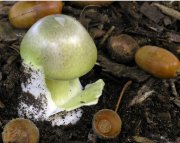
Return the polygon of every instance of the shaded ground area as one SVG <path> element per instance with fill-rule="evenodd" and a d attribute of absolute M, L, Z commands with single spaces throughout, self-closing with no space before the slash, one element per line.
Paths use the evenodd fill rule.
<path fill-rule="evenodd" d="M 165 48 L 173 52 L 179 59 L 180 48 L 179 44 L 180 40 L 180 24 L 179 20 L 165 14 L 155 7 L 151 5 L 151 2 L 115 2 L 107 7 L 90 6 L 83 9 L 72 5 L 66 2 L 62 13 L 76 17 L 88 29 L 95 41 L 99 52 L 99 61 L 100 65 L 96 65 L 91 72 L 81 78 L 83 85 L 93 82 L 100 78 L 104 80 L 106 84 L 102 95 L 97 105 L 89 107 L 83 107 L 84 113 L 80 121 L 75 125 L 57 127 L 53 127 L 47 122 L 34 122 L 40 130 L 40 143 L 85 143 L 89 142 L 106 143 L 117 143 L 142 142 L 139 137 L 145 137 L 147 143 L 151 141 L 161 143 L 179 143 L 180 141 L 180 91 L 180 81 L 178 77 L 174 79 L 157 79 L 144 72 L 137 67 L 134 61 L 125 65 L 124 71 L 118 74 L 116 69 L 117 62 L 111 59 L 107 50 L 107 42 L 110 36 L 121 34 L 127 34 L 135 38 L 140 46 L 147 45 L 154 45 Z M 18 30 L 13 28 L 9 23 L 7 15 L 7 11 L 11 7 L 12 3 L 5 2 L 0 5 L 0 134 L 5 124 L 10 120 L 18 117 L 17 110 L 18 98 L 22 91 L 20 85 L 22 81 L 25 81 L 27 76 L 23 74 L 23 68 L 21 65 L 21 59 L 19 53 L 19 44 L 26 30 Z M 121 90 L 123 86 L 128 80 L 132 80 L 133 82 L 124 95 L 118 111 L 123 123 L 121 134 L 116 139 L 108 140 L 94 139 L 91 124 L 94 113 L 103 108 L 114 109 L 118 99 Z M 178 2 L 171 3 L 167 2 L 160 2 L 176 11 L 180 9 Z M 108 60 L 102 60 L 103 55 Z M 150 15 L 148 11 L 152 11 Z M 0 136 L 0 143 L 2 141 Z"/>

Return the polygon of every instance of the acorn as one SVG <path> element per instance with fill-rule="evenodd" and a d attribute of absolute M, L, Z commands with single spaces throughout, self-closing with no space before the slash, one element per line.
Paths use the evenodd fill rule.
<path fill-rule="evenodd" d="M 125 91 L 132 83 L 131 79 L 130 81 L 126 82 L 126 83 L 123 87 L 121 92 L 120 93 L 120 97 L 119 95 L 118 101 L 116 105 L 115 111 L 108 109 L 103 109 L 98 111 L 94 116 L 92 122 L 92 127 L 95 134 L 96 135 L 100 138 L 103 139 L 110 139 L 115 138 L 120 134 L 122 126 L 122 121 L 120 117 L 117 112 L 119 108 L 119 106 Z"/>
<path fill-rule="evenodd" d="M 136 52 L 139 47 L 139 46 L 136 40 L 134 39 L 130 36 L 126 34 L 120 34 L 122 35 L 113 36 L 109 39 L 108 43 L 108 47 L 107 48 L 110 55 L 112 59 L 113 59 L 120 63 L 129 63 L 133 61 L 134 60 L 134 56 Z"/>
<path fill-rule="evenodd" d="M 173 78 L 177 76 L 180 71 L 180 63 L 177 57 L 174 55 L 169 51 L 165 49 L 159 47 L 153 46 L 147 45 L 149 46 L 145 46 L 139 49 L 135 55 L 135 60 L 138 66 L 144 70 L 145 71 L 151 74 L 156 77 L 161 78 Z"/>
<path fill-rule="evenodd" d="M 100 110 L 95 114 L 93 118 L 92 125 L 93 130 L 98 137 L 104 139 L 109 139 L 117 137 L 121 131 L 122 123 L 121 119 L 118 114 L 114 111 L 109 109 L 104 109 Z"/>
<path fill-rule="evenodd" d="M 12 120 L 5 125 L 2 135 L 3 143 L 38 143 L 39 141 L 39 131 L 35 124 L 31 121 L 27 119 L 19 118 Z"/>
<path fill-rule="evenodd" d="M 28 28 L 32 26 L 35 22 L 39 20 L 39 19 L 48 15 L 55 14 L 60 14 L 62 11 L 63 3 L 60 1 L 22 1 L 15 3 L 12 7 L 9 12 L 9 19 L 12 25 L 17 28 Z"/>

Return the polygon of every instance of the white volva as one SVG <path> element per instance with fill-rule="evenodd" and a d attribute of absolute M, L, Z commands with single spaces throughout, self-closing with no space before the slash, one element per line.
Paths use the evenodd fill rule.
<path fill-rule="evenodd" d="M 21 101 L 18 108 L 19 108 L 18 111 L 20 117 L 24 117 L 25 116 L 32 119 L 43 121 L 43 120 L 47 120 L 51 122 L 53 126 L 54 125 L 63 125 L 74 124 L 79 120 L 82 115 L 82 109 L 79 109 L 81 108 L 72 111 L 66 112 L 62 112 L 63 110 L 56 106 L 51 97 L 51 94 L 47 88 L 44 79 L 44 75 L 42 72 L 34 70 L 30 70 L 24 64 L 24 66 L 26 69 L 26 71 L 24 71 L 32 76 L 28 79 L 28 84 L 24 83 L 21 85 L 23 92 L 32 94 L 28 96 L 33 96 L 37 101 L 38 102 L 29 106 L 27 102 L 26 104 L 26 101 Z M 36 106 L 34 105 L 39 104 L 40 101 L 41 102 L 40 106 Z M 58 113 L 61 112 L 60 114 L 55 114 Z M 80 82 L 79 85 L 81 86 Z"/>

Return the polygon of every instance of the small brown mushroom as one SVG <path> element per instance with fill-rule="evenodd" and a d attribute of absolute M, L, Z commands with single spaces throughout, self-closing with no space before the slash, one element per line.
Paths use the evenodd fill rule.
<path fill-rule="evenodd" d="M 117 137 L 117 134 L 118 136 L 121 130 L 122 122 L 118 114 L 112 110 L 108 109 L 103 109 L 99 111 L 94 115 L 92 126 L 93 124 L 93 129 L 96 134 L 98 137 L 107 139 L 108 138 L 113 138 Z"/>
<path fill-rule="evenodd" d="M 3 143 L 38 143 L 39 139 L 39 131 L 35 124 L 31 121 L 27 119 L 19 118 L 12 120 L 5 125 L 2 135 Z"/>

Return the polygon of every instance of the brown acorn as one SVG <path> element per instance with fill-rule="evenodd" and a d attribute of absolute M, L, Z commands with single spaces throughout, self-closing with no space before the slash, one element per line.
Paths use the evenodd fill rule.
<path fill-rule="evenodd" d="M 61 1 L 21 1 L 16 3 L 13 5 L 9 12 L 9 19 L 12 25 L 17 28 L 28 28 L 33 25 L 36 21 L 43 17 L 48 16 L 46 15 L 56 14 L 60 14 L 62 10 L 63 4 Z"/>
<path fill-rule="evenodd" d="M 168 50 L 154 46 L 147 45 L 149 46 L 145 46 L 139 49 L 135 55 L 135 60 L 138 66 L 144 70 L 145 71 L 151 74 L 156 77 L 161 78 L 171 78 L 176 77 L 178 72 L 180 72 L 180 64 L 178 58 L 170 52 Z"/>
<path fill-rule="evenodd" d="M 31 121 L 27 119 L 19 118 L 12 120 L 5 125 L 2 135 L 3 143 L 38 143 L 39 141 L 39 131 L 35 124 Z"/>
<path fill-rule="evenodd" d="M 110 55 L 112 59 L 113 59 L 120 63 L 127 63 L 131 62 L 134 58 L 134 56 L 139 46 L 135 39 L 134 40 L 131 36 L 124 34 L 122 34 L 117 36 L 113 36 L 109 39 L 108 44 L 108 48 L 107 46 Z"/>
<path fill-rule="evenodd" d="M 108 109 L 103 109 L 99 111 L 94 115 L 92 123 L 93 129 L 93 130 L 97 136 L 103 139 L 107 139 L 114 138 L 118 136 L 121 130 L 122 124 L 122 122 L 118 114 L 112 110 Z"/>

